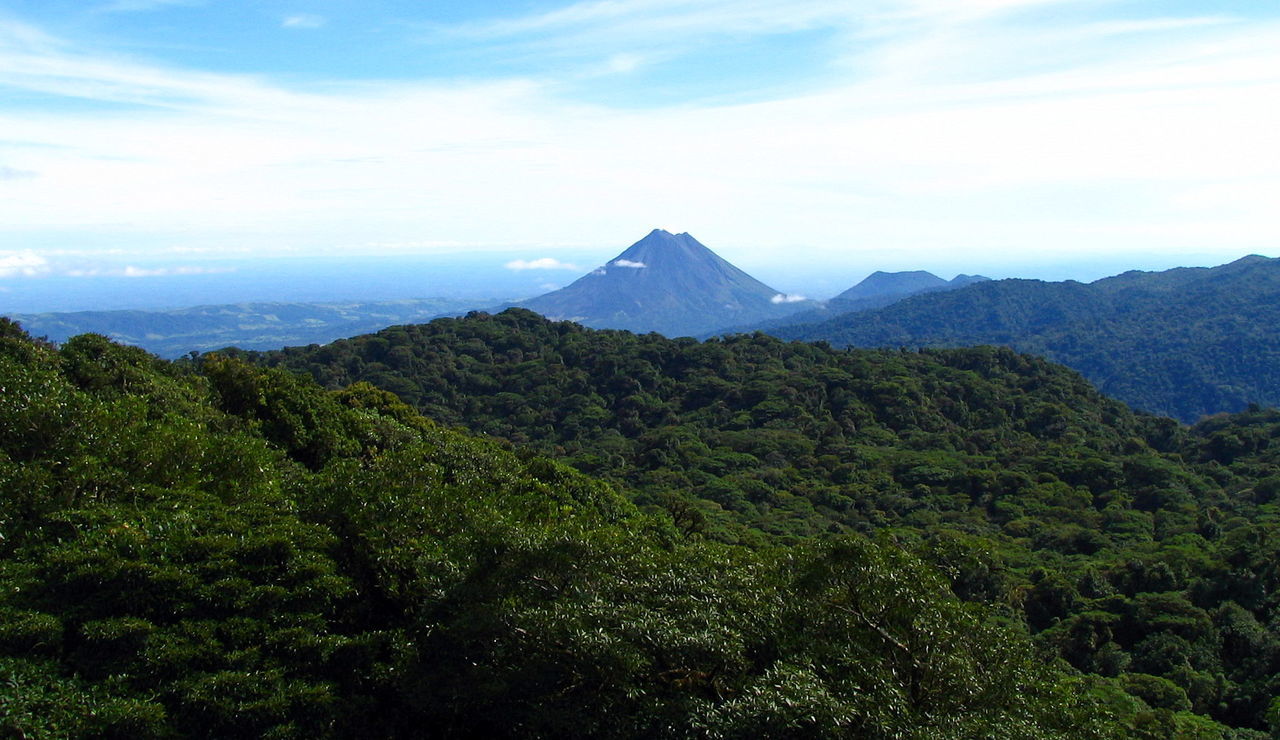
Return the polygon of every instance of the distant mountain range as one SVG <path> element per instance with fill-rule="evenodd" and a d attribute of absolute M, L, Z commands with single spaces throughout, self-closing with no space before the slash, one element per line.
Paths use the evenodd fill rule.
<path fill-rule="evenodd" d="M 293 345 L 322 344 L 341 338 L 378 330 L 394 324 L 412 323 L 461 312 L 476 305 L 474 300 L 437 299 L 374 302 L 294 303 L 249 303 L 201 306 L 164 311 L 120 310 L 12 315 L 30 334 L 59 342 L 80 334 L 96 332 L 119 342 L 141 347 L 159 356 L 172 359 L 194 350 L 201 352 L 233 346 L 245 349 L 272 349 Z"/>
<path fill-rule="evenodd" d="M 876 310 L 847 312 L 820 322 L 768 328 L 771 333 L 786 339 L 829 342 L 839 346 L 952 347 L 993 344 L 1041 355 L 1080 371 L 1103 391 L 1136 407 L 1191 422 L 1207 414 L 1242 410 L 1249 404 L 1280 405 L 1280 260 L 1253 256 L 1215 268 L 1183 268 L 1153 273 L 1133 271 L 1087 284 L 1014 279 L 978 282 L 960 290 L 915 295 Z"/>
<path fill-rule="evenodd" d="M 780 293 L 728 262 L 687 233 L 673 234 L 657 228 L 616 257 L 566 287 L 516 304 L 555 320 L 569 320 L 594 328 L 626 329 L 637 332 L 658 332 L 668 336 L 696 335 L 724 327 L 779 318 L 815 306 L 814 302 Z"/>
<path fill-rule="evenodd" d="M 421 322 L 483 306 L 521 306 L 555 320 L 570 320 L 591 327 L 660 333 L 672 337 L 765 331 L 782 338 L 860 347 L 960 347 L 993 343 L 1036 354 L 1078 370 L 1102 391 L 1140 409 L 1192 422 L 1208 414 L 1239 411 L 1251 404 L 1280 405 L 1280 260 L 1255 255 L 1215 268 L 1181 268 L 1160 272 L 1129 272 L 1087 284 L 960 275 L 948 281 L 924 271 L 876 272 L 827 302 L 813 301 L 783 294 L 737 268 L 690 236 L 657 229 L 605 264 L 562 289 L 516 303 L 442 299 L 331 303 L 248 303 L 156 311 L 96 311 L 13 315 L 31 334 L 59 341 L 90 331 L 170 358 L 232 346 L 262 350 L 323 343 L 396 325 Z"/>
<path fill-rule="evenodd" d="M 949 282 L 924 271 L 890 273 L 877 272 L 835 298 L 821 302 L 781 293 L 726 261 L 689 234 L 656 229 L 617 256 L 562 289 L 518 302 L 440 299 L 324 303 L 264 302 L 198 306 L 171 310 L 106 310 L 12 315 L 29 333 L 60 342 L 81 333 L 97 333 L 169 358 L 231 346 L 258 350 L 322 343 L 399 324 L 415 323 L 486 306 L 493 312 L 512 306 L 527 308 L 555 320 L 569 320 L 594 328 L 624 329 L 639 333 L 656 332 L 669 336 L 700 336 L 820 321 L 842 312 L 880 307 L 917 293 L 948 290 L 986 278 L 962 275 Z"/>
<path fill-rule="evenodd" d="M 721 327 L 714 331 L 705 333 L 702 338 L 720 334 L 760 331 L 771 332 L 775 329 L 794 325 L 820 322 L 842 314 L 887 306 L 912 295 L 953 290 L 978 282 L 988 281 L 989 278 L 977 275 L 958 275 L 949 282 L 926 271 L 913 271 L 891 272 L 876 271 L 851 288 L 828 300 L 810 304 L 810 308 L 782 318 L 730 327 Z"/>

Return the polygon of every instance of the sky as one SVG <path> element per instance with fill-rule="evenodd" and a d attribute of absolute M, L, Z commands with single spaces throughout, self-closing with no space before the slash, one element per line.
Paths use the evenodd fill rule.
<path fill-rule="evenodd" d="M 0 310 L 40 284 L 89 296 L 91 284 L 136 286 L 252 270 L 260 260 L 385 260 L 467 268 L 420 290 L 438 294 L 485 272 L 543 287 L 566 283 L 656 228 L 690 233 L 725 257 L 777 288 L 825 298 L 877 269 L 1089 280 L 1125 270 L 1224 263 L 1251 253 L 1280 255 L 1280 3 L 1249 0 L 591 0 L 585 2 L 412 0 L 0 0 Z"/>

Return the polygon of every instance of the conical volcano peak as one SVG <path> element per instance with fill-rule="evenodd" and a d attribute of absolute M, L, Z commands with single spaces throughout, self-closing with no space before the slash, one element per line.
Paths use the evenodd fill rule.
<path fill-rule="evenodd" d="M 643 244 L 675 244 L 687 239 L 693 238 L 687 232 L 677 235 L 664 229 L 655 228 L 642 239 L 634 244 L 633 247 Z"/>
<path fill-rule="evenodd" d="M 695 334 L 794 312 L 798 305 L 775 302 L 779 292 L 762 283 L 718 256 L 688 233 L 673 234 L 663 229 L 655 229 L 599 268 L 565 288 L 524 302 L 520 304 L 554 319 L 570 319 L 596 328 L 621 328 L 639 331 L 657 331 L 670 335 Z"/>
<path fill-rule="evenodd" d="M 632 245 L 633 248 L 643 245 L 660 246 L 674 246 L 690 242 L 698 244 L 697 240 L 687 233 L 675 234 L 662 229 L 654 229 L 641 240 Z"/>
<path fill-rule="evenodd" d="M 655 229 L 644 238 L 632 245 L 613 260 L 606 264 L 605 270 L 612 266 L 635 267 L 641 264 L 650 268 L 685 271 L 710 270 L 718 272 L 737 269 L 719 257 L 715 253 L 686 232 L 677 235 L 661 229 Z"/>

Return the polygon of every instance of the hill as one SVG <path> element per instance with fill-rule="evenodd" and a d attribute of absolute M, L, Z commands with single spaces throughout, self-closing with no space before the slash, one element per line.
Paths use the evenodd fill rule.
<path fill-rule="evenodd" d="M 910 541 L 843 536 L 778 551 L 753 551 L 681 536 L 668 519 L 643 515 L 608 486 L 541 457 L 438 427 L 383 392 L 361 383 L 333 393 L 281 370 L 263 370 L 217 354 L 175 365 L 88 334 L 54 349 L 0 323 L 0 636 L 0 735 L 37 738 L 278 737 L 766 737 L 971 738 L 1017 734 L 1041 738 L 1118 738 L 1142 731 L 1227 731 L 1161 698 L 1166 685 L 1080 676 L 1042 660 L 1023 632 L 989 607 L 962 601 Z"/>
<path fill-rule="evenodd" d="M 589 327 L 624 329 L 640 332 L 656 331 L 669 336 L 695 335 L 719 328 L 784 316 L 813 304 L 803 301 L 794 301 L 727 262 L 687 233 L 673 234 L 657 228 L 609 262 L 564 288 L 516 304 L 555 320 L 571 320 Z"/>
<path fill-rule="evenodd" d="M 957 291 L 918 295 L 878 310 L 845 314 L 814 324 L 774 327 L 769 330 L 781 338 L 829 342 L 838 346 L 947 347 L 996 344 L 1043 356 L 1078 370 L 1105 393 L 1141 409 L 1191 422 L 1210 414 L 1244 410 L 1249 404 L 1280 405 L 1280 260 L 1254 256 L 1214 268 L 1186 268 L 1154 273 L 1132 272 L 1090 283 L 1007 280 L 979 283 Z"/>
<path fill-rule="evenodd" d="M 911 271 L 891 273 L 876 271 L 854 286 L 832 298 L 830 302 L 836 305 L 861 303 L 885 299 L 896 300 L 913 294 L 953 289 L 976 282 L 987 280 L 984 276 L 958 275 L 949 282 L 926 271 Z"/>
<path fill-rule="evenodd" d="M 1280 664 L 1280 643 L 1261 628 L 1280 616 L 1268 594 L 1280 585 L 1274 563 L 1280 472 L 1280 414 L 1270 410 L 1214 419 L 1194 428 L 1139 413 L 1101 395 L 1078 374 L 1034 357 L 999 349 L 842 351 L 754 334 L 701 342 L 591 329 L 513 311 L 399 327 L 317 348 L 298 348 L 251 356 L 256 362 L 307 373 L 332 388 L 363 380 L 393 391 L 431 417 L 515 442 L 631 489 L 643 510 L 668 515 L 689 538 L 748 543 L 761 549 L 865 532 L 917 545 L 948 575 L 954 594 L 1005 613 L 1032 633 L 1039 645 L 1084 672 L 1114 679 L 1169 711 L 1193 711 L 1237 727 L 1263 730 Z M 1169 727 L 1131 736 L 1174 736 Z"/>

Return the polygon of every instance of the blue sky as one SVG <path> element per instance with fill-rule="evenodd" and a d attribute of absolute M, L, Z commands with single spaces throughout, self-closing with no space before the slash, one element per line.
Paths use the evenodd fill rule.
<path fill-rule="evenodd" d="M 768 281 L 832 294 L 877 268 L 1089 279 L 1124 269 L 1224 262 L 1249 253 L 1280 254 L 1280 5 L 1268 2 L 1150 2 L 1115 0 L 609 0 L 554 2 L 107 0 L 0 0 L 0 304 L 15 282 L 81 276 L 173 277 L 225 270 L 226 261 L 268 256 L 458 254 L 495 270 L 540 271 L 552 283 L 572 280 L 586 253 L 608 258 L 655 227 L 687 232 Z"/>

